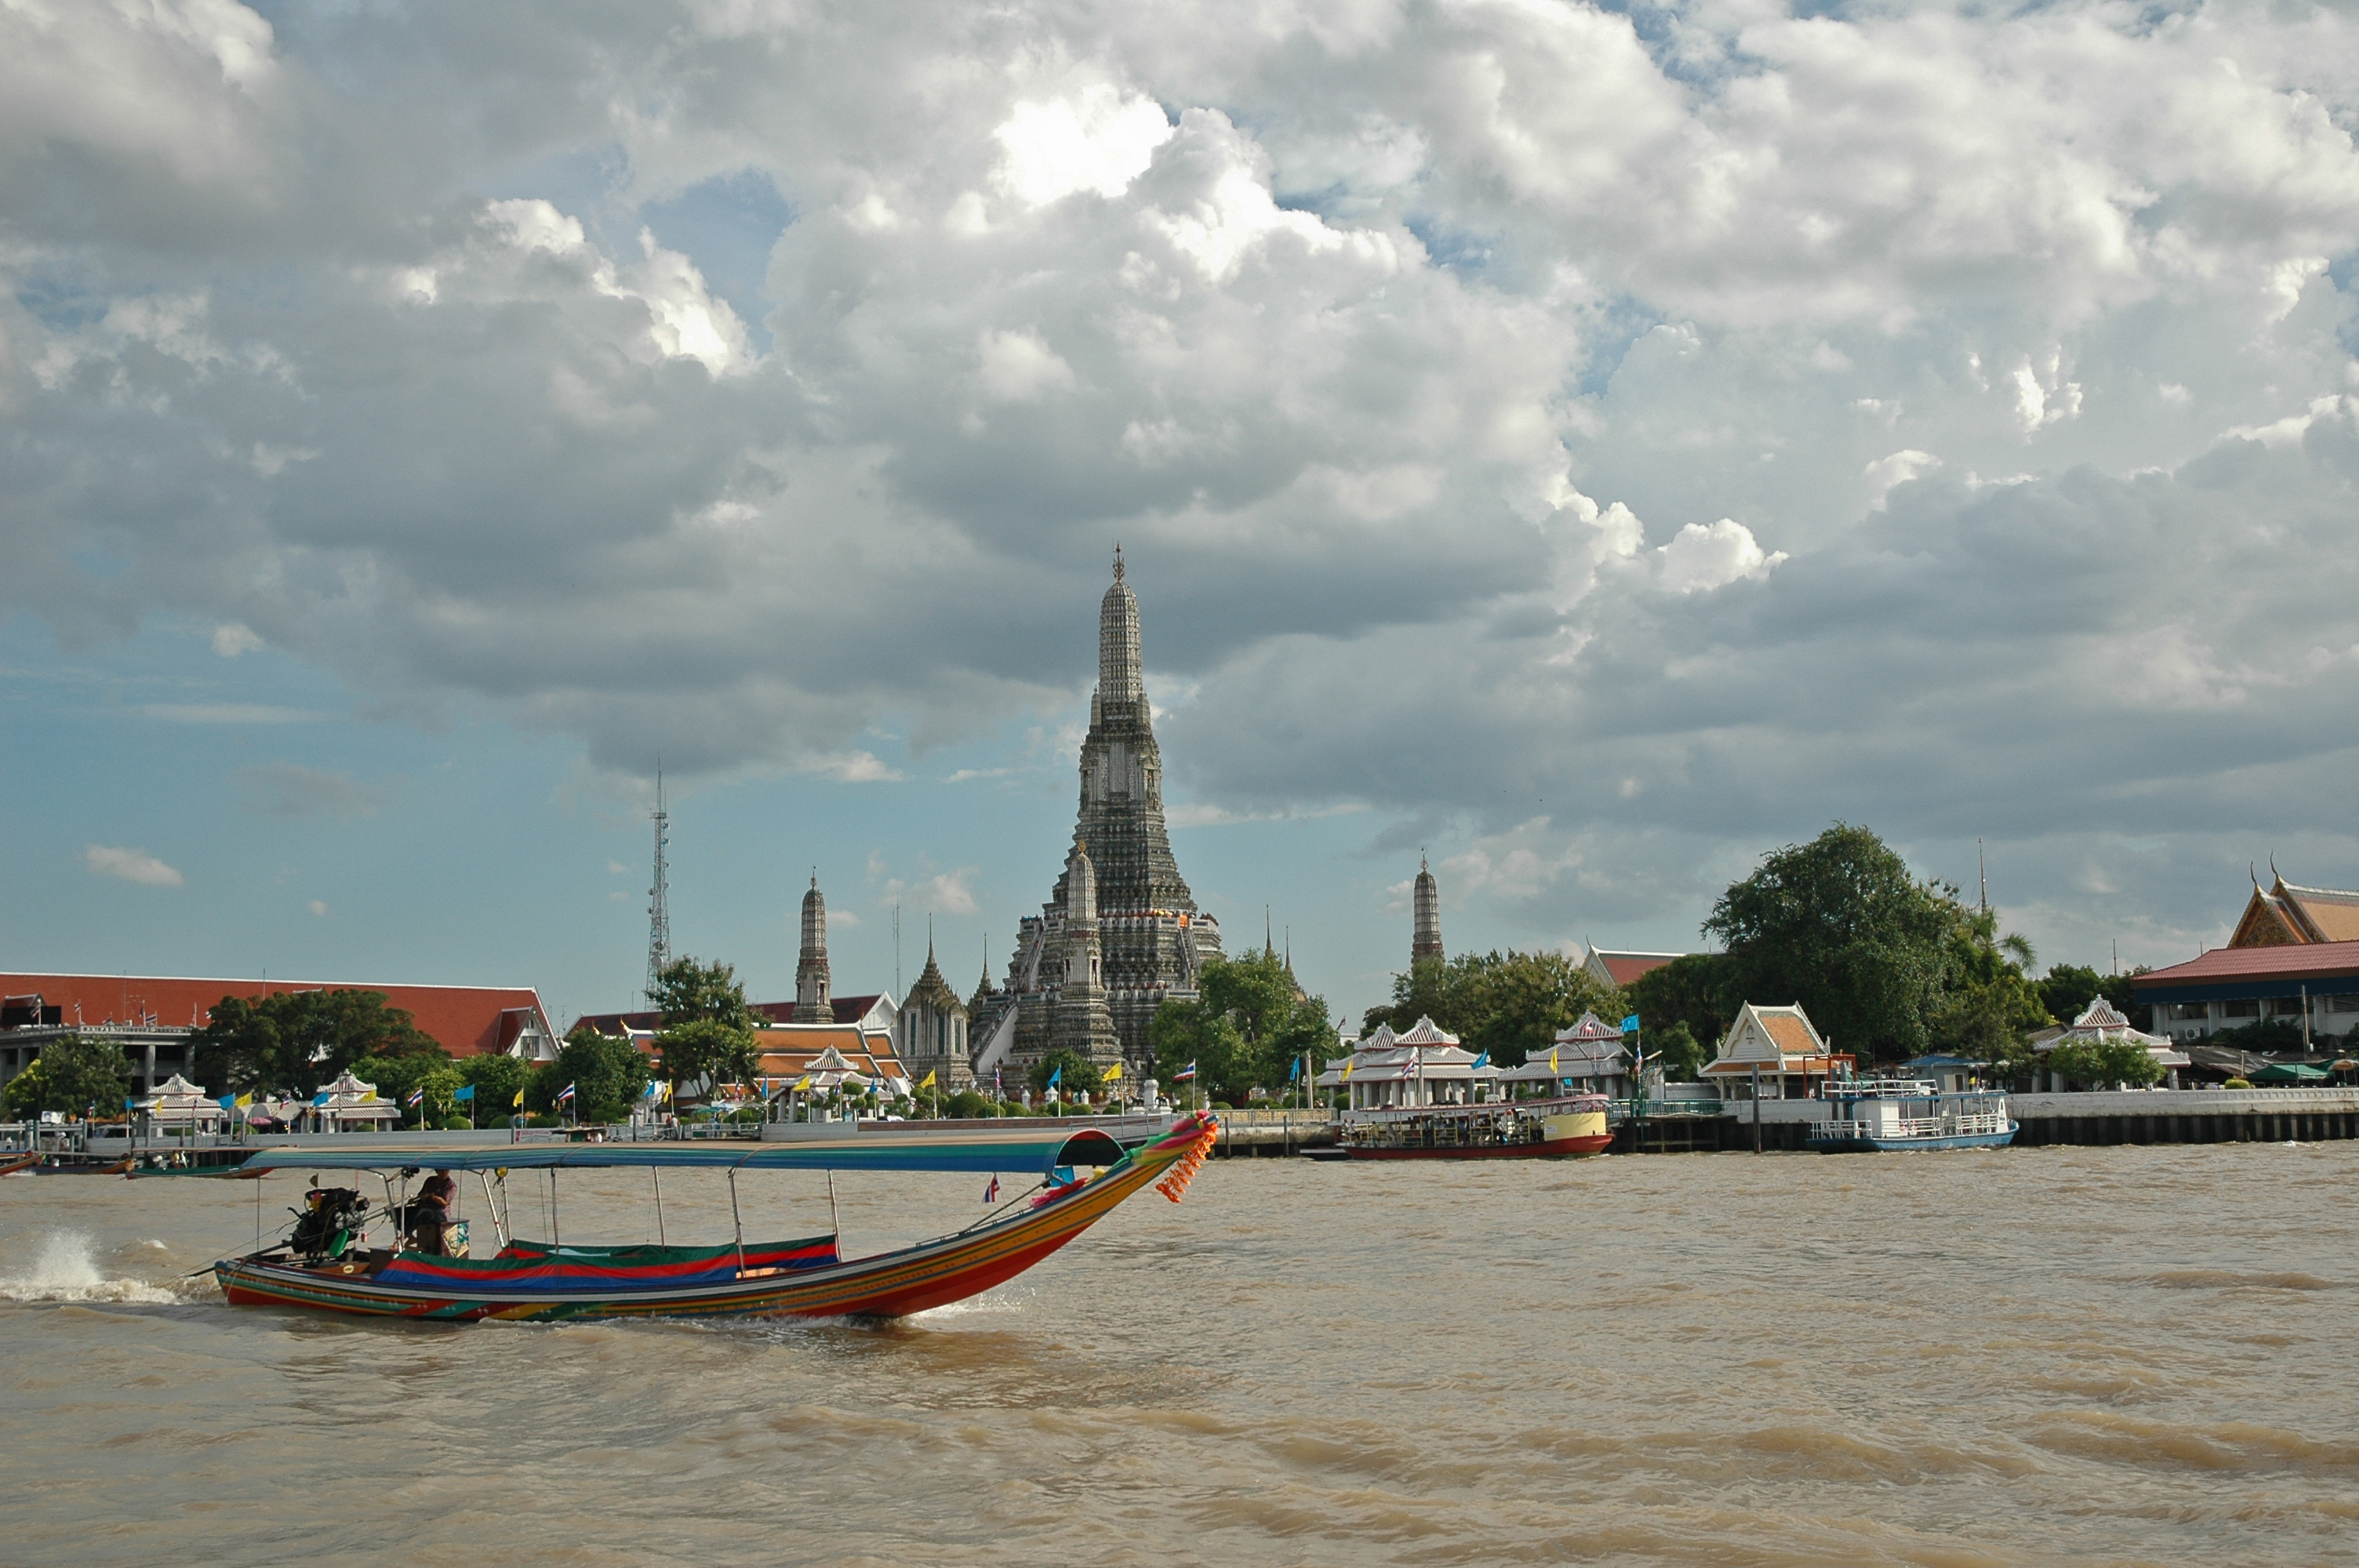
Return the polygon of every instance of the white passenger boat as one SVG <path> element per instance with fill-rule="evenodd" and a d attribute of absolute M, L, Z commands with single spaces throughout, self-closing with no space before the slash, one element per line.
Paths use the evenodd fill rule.
<path fill-rule="evenodd" d="M 1831 1118 L 1813 1125 L 1808 1138 L 1809 1148 L 1827 1152 L 2003 1147 L 2010 1142 L 2019 1128 L 2009 1113 L 2003 1090 L 1943 1091 L 1924 1079 L 1832 1079 L 1825 1089 Z"/>

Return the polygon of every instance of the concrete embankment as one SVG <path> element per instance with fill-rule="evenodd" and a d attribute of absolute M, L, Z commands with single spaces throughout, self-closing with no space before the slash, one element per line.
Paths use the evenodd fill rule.
<path fill-rule="evenodd" d="M 2359 1139 L 2359 1088 L 2285 1088 L 2030 1094 L 2009 1096 L 2009 1107 L 2021 1127 L 2014 1146 L 2312 1141 Z M 1625 1154 L 1751 1151 L 1756 1144 L 1752 1106 L 1730 1100 L 1718 1116 L 1669 1115 L 1617 1123 L 1612 1152 Z M 1222 1134 L 1213 1152 L 1219 1157 L 1282 1157 L 1335 1145 L 1334 1129 L 1324 1112 L 1246 1110 L 1222 1113 Z M 1826 1116 L 1827 1103 L 1812 1099 L 1761 1102 L 1758 1146 L 1765 1152 L 1801 1152 L 1807 1149 L 1810 1126 Z"/>
<path fill-rule="evenodd" d="M 2011 1095 L 2007 1104 L 2021 1128 L 2013 1147 L 2334 1141 L 2359 1138 L 2359 1088 L 2288 1088 L 2284 1089 L 2210 1089 Z M 1648 1120 L 1644 1134 L 1644 1152 L 1753 1149 L 1756 1139 L 1752 1107 L 1745 1102 L 1729 1102 L 1728 1114 L 1713 1119 Z M 1760 1103 L 1759 1145 L 1765 1152 L 1805 1150 L 1810 1124 L 1827 1114 L 1824 1101 L 1767 1101 Z M 1635 1131 L 1625 1124 L 1617 1136 L 1614 1152 L 1634 1152 Z"/>

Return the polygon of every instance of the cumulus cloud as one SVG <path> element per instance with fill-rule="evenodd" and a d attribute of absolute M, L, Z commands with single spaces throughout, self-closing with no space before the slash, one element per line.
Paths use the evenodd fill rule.
<path fill-rule="evenodd" d="M 181 886 L 185 879 L 178 870 L 141 849 L 92 844 L 85 845 L 84 856 L 87 867 L 92 873 L 147 886 Z"/>
<path fill-rule="evenodd" d="M 264 645 L 330 670 L 378 709 L 429 720 L 481 708 L 578 744 L 599 770 L 782 768 L 855 783 L 901 776 L 867 737 L 883 722 L 918 751 L 1021 725 L 1060 734 L 1086 683 L 1106 545 L 1129 546 L 1153 665 L 1198 693 L 1169 723 L 1167 762 L 1207 823 L 1366 805 L 1440 842 L 1474 895 L 1533 911 L 1660 909 L 1730 868 L 1733 848 L 1848 814 L 1936 842 L 2004 816 L 2057 868 L 2105 834 L 2202 836 L 2288 815 L 2335 773 L 2351 655 L 2327 588 L 2351 567 L 2337 501 L 2354 481 L 2347 256 L 2359 250 L 2359 23 L 2333 8 L 1674 5 L 1634 14 L 1596 5 L 999 7 L 916 28 L 887 6 L 821 24 L 795 7 L 690 5 L 490 16 L 462 43 L 440 13 L 367 10 L 281 28 L 228 0 L 0 12 L 0 408 L 11 424 L 0 600 L 87 642 L 168 615 L 208 625 L 224 659 Z M 131 709 L 168 721 L 258 724 L 314 716 L 257 703 L 178 701 Z M 678 217 L 739 179 L 780 199 L 701 229 Z M 2090 920 L 2101 895 L 2057 879 L 2040 919 Z M 2058 774 L 2049 748 L 2096 736 L 2103 778 Z M 1406 737 L 1462 768 L 1390 767 Z M 1049 765 L 1049 748 L 961 773 Z"/>

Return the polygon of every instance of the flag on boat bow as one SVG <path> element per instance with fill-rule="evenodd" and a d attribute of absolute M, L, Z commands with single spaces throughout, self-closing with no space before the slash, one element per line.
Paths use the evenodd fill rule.
<path fill-rule="evenodd" d="M 983 1201 L 987 1205 L 996 1201 L 1000 1189 L 999 1177 L 995 1173 L 988 1185 Z"/>

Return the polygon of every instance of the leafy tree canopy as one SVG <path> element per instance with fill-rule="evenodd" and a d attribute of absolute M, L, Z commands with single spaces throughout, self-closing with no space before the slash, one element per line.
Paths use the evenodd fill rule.
<path fill-rule="evenodd" d="M 753 1030 L 709 1018 L 693 1018 L 668 1027 L 654 1040 L 663 1074 L 675 1087 L 701 1080 L 712 1088 L 730 1084 L 750 1084 L 758 1071 L 759 1055 Z"/>
<path fill-rule="evenodd" d="M 1649 1054 L 1663 1044 L 1664 1033 L 1674 1026 L 1683 1026 L 1707 1060 L 1734 1021 L 1742 1000 L 1733 994 L 1732 967 L 1723 954 L 1687 954 L 1646 973 L 1624 989 L 1629 1009 L 1642 1018 Z"/>
<path fill-rule="evenodd" d="M 1064 1099 L 1070 1100 L 1099 1092 L 1103 1086 L 1103 1073 L 1069 1048 L 1059 1048 L 1049 1053 L 1033 1064 L 1028 1073 L 1028 1080 L 1036 1096 L 1047 1093 L 1051 1076 L 1058 1076 L 1058 1091 Z"/>
<path fill-rule="evenodd" d="M 1192 1060 L 1199 1066 L 1198 1087 L 1209 1097 L 1242 1104 L 1254 1086 L 1279 1091 L 1288 1086 L 1292 1062 L 1308 1054 L 1314 1069 L 1334 1053 L 1339 1037 L 1324 998 L 1304 994 L 1283 959 L 1265 950 L 1208 961 L 1200 976 L 1198 1000 L 1167 1000 L 1149 1026 L 1158 1080 L 1168 1087 Z"/>
<path fill-rule="evenodd" d="M 445 1058 L 419 1055 L 390 1057 L 365 1057 L 352 1065 L 352 1070 L 359 1079 L 375 1085 L 381 1098 L 392 1101 L 402 1113 L 403 1124 L 422 1127 L 441 1125 L 458 1108 L 454 1095 L 466 1080 L 459 1065 Z M 411 1093 L 422 1088 L 425 1092 L 420 1105 L 413 1110 L 408 1104 Z"/>
<path fill-rule="evenodd" d="M 526 1087 L 527 1109 L 546 1115 L 557 1109 L 557 1098 L 568 1084 L 575 1085 L 574 1116 L 581 1121 L 609 1122 L 623 1120 L 654 1076 L 647 1058 L 628 1039 L 605 1036 L 579 1025 L 565 1040 L 554 1063 L 532 1072 Z"/>
<path fill-rule="evenodd" d="M 660 969 L 649 1000 L 661 1014 L 666 1030 L 693 1021 L 710 1021 L 734 1029 L 749 1030 L 756 1022 L 732 966 L 717 962 L 706 963 L 686 955 L 671 960 Z"/>
<path fill-rule="evenodd" d="M 102 1118 L 122 1115 L 130 1085 L 130 1067 L 120 1044 L 70 1034 L 43 1044 L 38 1056 L 0 1091 L 0 1110 L 12 1117 L 27 1117 L 47 1112 L 81 1116 L 94 1108 Z"/>
<path fill-rule="evenodd" d="M 1661 1028 L 1648 1027 L 1642 1040 L 1651 1066 L 1659 1064 L 1668 1081 L 1692 1081 L 1712 1054 L 1696 1038 L 1686 1022 L 1677 1020 Z"/>
<path fill-rule="evenodd" d="M 1869 830 L 1838 822 L 1809 844 L 1775 850 L 1753 875 L 1729 887 L 1703 925 L 1726 946 L 1731 994 L 1743 1000 L 1774 1004 L 1799 1002 L 1837 1049 L 1887 1059 L 1920 1054 L 1931 1042 L 1926 1021 L 1949 968 L 1955 917 L 1943 888 L 1917 881 L 1900 858 Z"/>
<path fill-rule="evenodd" d="M 1928 1039 L 1934 1049 L 1978 1061 L 2019 1063 L 2025 1058 L 2027 1033 L 2052 1022 L 2037 984 L 2026 979 L 2025 969 L 2037 960 L 2027 942 L 2018 935 L 1999 936 L 1995 914 L 1944 899 L 1951 923 L 1941 984 L 1927 1013 Z"/>
<path fill-rule="evenodd" d="M 516 1098 L 536 1070 L 521 1059 L 503 1054 L 480 1055 L 464 1059 L 458 1066 L 463 1084 L 473 1086 L 477 1093 L 469 1106 L 473 1113 L 471 1119 L 478 1125 L 496 1125 L 520 1108 Z"/>
<path fill-rule="evenodd" d="M 1439 1026 L 1459 1035 L 1467 1050 L 1489 1053 L 1495 1065 L 1520 1066 L 1533 1052 L 1544 1052 L 1560 1031 L 1576 1022 L 1583 1011 L 1595 1011 L 1611 1024 L 1623 1017 L 1621 994 L 1560 952 L 1494 952 L 1416 963 L 1408 974 L 1395 976 L 1393 1005 L 1369 1011 L 1363 1022 L 1367 1031 L 1387 1022 L 1397 1032 L 1413 1027 L 1419 1016 L 1430 1016 Z"/>
<path fill-rule="evenodd" d="M 212 1007 L 209 1022 L 191 1036 L 192 1076 L 216 1093 L 289 1090 L 306 1097 L 363 1058 L 444 1057 L 442 1046 L 417 1027 L 409 1012 L 389 1005 L 385 993 L 351 989 L 274 993 L 253 1000 L 227 995 Z"/>
<path fill-rule="evenodd" d="M 2162 1079 L 2166 1072 L 2143 1044 L 2132 1040 L 2109 1040 L 2099 1042 L 2067 1041 L 2056 1046 L 2047 1056 L 2046 1069 L 2060 1075 L 2069 1082 L 2106 1087 L 2122 1084 L 2137 1088 Z"/>

